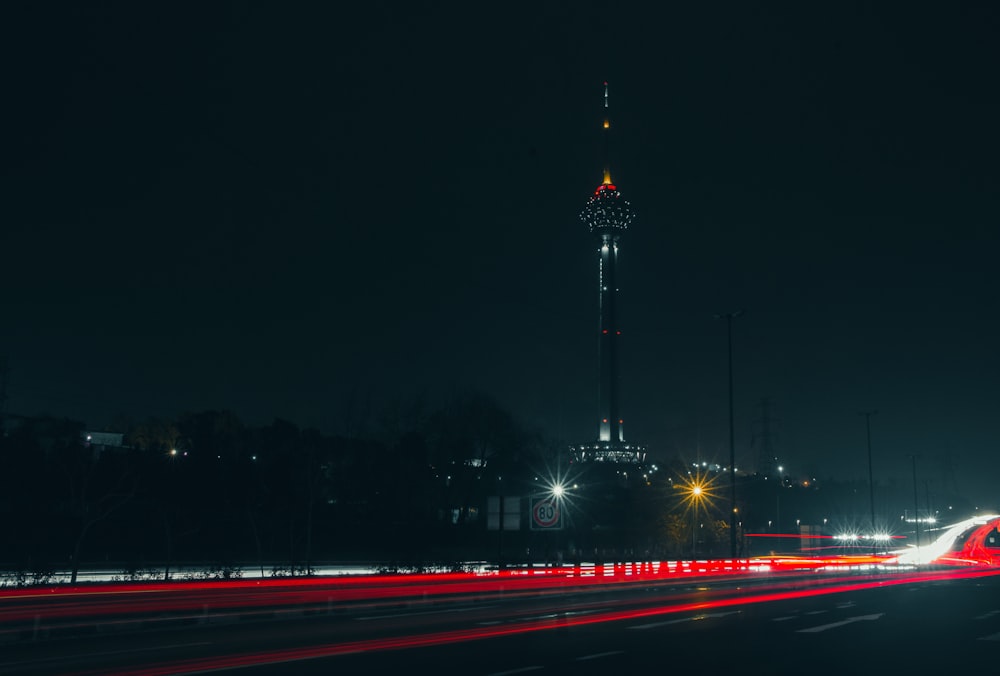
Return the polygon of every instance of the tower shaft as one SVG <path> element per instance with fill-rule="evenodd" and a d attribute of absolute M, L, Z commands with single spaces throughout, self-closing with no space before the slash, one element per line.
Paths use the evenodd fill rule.
<path fill-rule="evenodd" d="M 600 418 L 599 441 L 606 442 L 624 442 L 623 421 L 620 408 L 619 343 L 622 333 L 618 322 L 618 295 L 617 278 L 618 256 L 618 237 L 609 233 L 604 233 L 601 237 L 599 278 L 600 288 L 599 381 L 599 414 Z"/>

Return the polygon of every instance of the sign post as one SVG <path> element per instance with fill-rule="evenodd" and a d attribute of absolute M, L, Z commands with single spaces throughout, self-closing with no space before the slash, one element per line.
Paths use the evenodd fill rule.
<path fill-rule="evenodd" d="M 487 500 L 487 530 L 498 530 L 498 552 L 497 556 L 498 570 L 503 568 L 503 530 L 516 531 L 520 529 L 520 506 L 521 498 L 516 496 L 489 496 Z"/>

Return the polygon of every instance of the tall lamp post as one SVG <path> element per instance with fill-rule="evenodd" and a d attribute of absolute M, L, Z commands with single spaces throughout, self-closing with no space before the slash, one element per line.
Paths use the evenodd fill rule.
<path fill-rule="evenodd" d="M 693 507 L 692 534 L 692 561 L 696 560 L 696 550 L 698 523 L 698 508 L 700 503 L 703 498 L 703 488 L 699 485 L 695 485 L 691 487 L 691 499 Z"/>
<path fill-rule="evenodd" d="M 866 416 L 867 447 L 868 453 L 868 465 L 870 501 L 872 536 L 872 547 L 874 552 L 876 530 L 874 504 L 874 496 L 872 464 L 871 438 L 870 429 L 870 417 L 878 412 L 874 410 L 869 411 L 864 411 L 859 414 Z"/>
<path fill-rule="evenodd" d="M 729 431 L 730 453 L 729 471 L 731 508 L 730 513 L 730 535 L 731 559 L 737 559 L 737 546 L 736 527 L 737 519 L 735 463 L 734 421 L 733 404 L 733 379 L 732 320 L 743 314 L 743 309 L 732 312 L 714 315 L 715 319 L 726 319 L 727 323 L 728 353 L 729 409 Z"/>
<path fill-rule="evenodd" d="M 710 503 L 714 495 L 711 490 L 712 482 L 706 480 L 700 475 L 695 475 L 682 484 L 676 484 L 675 488 L 683 490 L 682 500 L 685 508 L 691 510 L 692 520 L 692 560 L 696 559 L 699 511 L 703 504 Z"/>
<path fill-rule="evenodd" d="M 914 454 L 910 454 L 909 456 L 912 462 L 913 485 L 914 503 L 914 521 L 916 545 L 918 552 L 920 547 L 920 535 L 919 526 L 918 503 L 917 482 L 916 467 L 916 461 L 918 456 Z"/>

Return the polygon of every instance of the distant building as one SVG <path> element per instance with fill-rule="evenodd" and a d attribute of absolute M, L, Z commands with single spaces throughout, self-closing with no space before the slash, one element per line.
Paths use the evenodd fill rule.
<path fill-rule="evenodd" d="M 98 456 L 106 450 L 120 449 L 124 448 L 124 434 L 115 432 L 84 431 L 80 433 L 80 440 L 82 445 L 93 450 L 95 456 Z"/>

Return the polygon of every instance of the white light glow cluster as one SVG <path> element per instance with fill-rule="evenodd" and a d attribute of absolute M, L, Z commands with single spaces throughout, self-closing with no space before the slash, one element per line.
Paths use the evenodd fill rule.
<path fill-rule="evenodd" d="M 570 451 L 575 462 L 599 462 L 640 464 L 646 461 L 646 447 L 641 445 L 628 444 L 596 443 L 570 446 Z"/>
<path fill-rule="evenodd" d="M 626 230 L 631 223 L 634 216 L 629 202 L 621 196 L 621 192 L 611 186 L 601 186 L 589 200 L 580 217 L 588 226 L 591 232 L 597 229 L 615 229 Z"/>

